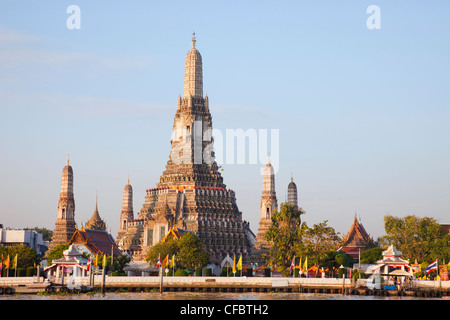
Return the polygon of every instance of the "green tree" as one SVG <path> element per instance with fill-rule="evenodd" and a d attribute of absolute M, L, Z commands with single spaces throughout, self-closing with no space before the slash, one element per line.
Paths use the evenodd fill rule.
<path fill-rule="evenodd" d="M 266 240 L 272 243 L 269 253 L 266 257 L 266 263 L 270 265 L 279 267 L 282 271 L 286 268 L 289 268 L 292 258 L 296 253 L 296 245 L 301 242 L 303 228 L 301 222 L 301 216 L 304 212 L 300 210 L 295 210 L 293 205 L 286 203 L 282 203 L 279 210 L 273 210 L 271 220 L 272 223 L 265 235 Z"/>
<path fill-rule="evenodd" d="M 176 261 L 175 262 L 177 263 L 179 259 L 177 255 L 178 254 L 179 250 L 179 248 L 178 241 L 174 239 L 169 239 L 169 240 L 163 243 L 159 243 L 149 248 L 146 259 L 151 265 L 156 265 L 159 256 L 162 262 L 164 258 L 165 258 L 168 254 L 170 259 L 175 253 L 176 257 Z"/>
<path fill-rule="evenodd" d="M 0 255 L 3 256 L 3 259 L 6 259 L 9 254 L 11 260 L 10 269 L 11 269 L 13 265 L 13 261 L 17 255 L 18 259 L 17 264 L 17 268 L 26 268 L 31 266 L 38 265 L 41 261 L 41 256 L 37 254 L 35 250 L 32 248 L 20 245 L 10 247 L 0 247 Z"/>
<path fill-rule="evenodd" d="M 332 252 L 337 250 L 340 244 L 341 240 L 340 238 L 333 228 L 327 225 L 327 219 L 326 221 L 313 225 L 312 229 L 305 225 L 303 233 L 302 241 L 297 244 L 298 253 L 302 256 L 307 256 L 309 261 L 314 262 L 318 268 L 321 263 L 327 259 L 330 251 Z"/>
<path fill-rule="evenodd" d="M 120 273 L 124 272 L 124 269 L 127 264 L 131 261 L 131 257 L 123 253 L 118 256 L 113 258 L 114 260 L 114 268 Z"/>
<path fill-rule="evenodd" d="M 152 265 L 156 265 L 159 255 L 161 258 L 161 262 L 168 254 L 170 259 L 175 253 L 175 263 L 178 268 L 194 269 L 196 267 L 203 267 L 209 262 L 209 255 L 204 249 L 200 239 L 194 233 L 185 233 L 180 240 L 171 239 L 163 243 L 159 243 L 148 249 L 146 260 Z"/>
<path fill-rule="evenodd" d="M 450 235 L 443 232 L 439 223 L 434 218 L 428 217 L 421 218 L 414 215 L 409 215 L 401 218 L 388 215 L 384 217 L 386 235 L 381 240 L 385 247 L 392 243 L 398 250 L 402 252 L 404 258 L 414 261 L 415 260 L 422 261 L 426 260 L 433 261 L 437 258 L 441 259 L 449 260 L 450 256 Z"/>
<path fill-rule="evenodd" d="M 195 234 L 191 233 L 186 233 L 178 241 L 179 251 L 177 256 L 179 264 L 183 268 L 187 268 L 202 267 L 206 265 L 209 261 L 209 255 L 205 250 L 199 238 Z"/>
<path fill-rule="evenodd" d="M 377 247 L 375 248 L 368 249 L 360 253 L 360 255 L 362 264 L 376 264 L 377 261 L 382 259 L 382 252 L 383 252 L 382 248 Z"/>
<path fill-rule="evenodd" d="M 63 256 L 63 252 L 69 248 L 69 245 L 67 244 L 62 244 L 57 246 L 47 254 L 47 264 L 48 266 L 52 265 L 52 261 L 55 260 L 61 259 Z"/>

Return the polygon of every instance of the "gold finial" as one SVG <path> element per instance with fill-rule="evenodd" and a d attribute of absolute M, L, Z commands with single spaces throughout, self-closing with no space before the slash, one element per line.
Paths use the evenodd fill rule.
<path fill-rule="evenodd" d="M 68 166 L 70 162 L 70 156 L 68 153 L 67 164 Z"/>
<path fill-rule="evenodd" d="M 130 179 L 128 174 L 127 184 L 130 184 Z"/>
<path fill-rule="evenodd" d="M 194 49 L 196 45 L 196 41 L 195 32 L 193 32 L 192 36 L 193 34 L 191 44 Z"/>

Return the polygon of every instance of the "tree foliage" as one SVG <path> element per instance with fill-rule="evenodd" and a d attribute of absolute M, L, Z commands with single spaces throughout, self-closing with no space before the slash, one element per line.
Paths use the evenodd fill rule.
<path fill-rule="evenodd" d="M 319 266 L 321 262 L 327 258 L 328 252 L 332 251 L 336 251 L 339 247 L 341 240 L 340 238 L 333 228 L 327 225 L 328 220 L 324 220 L 326 221 L 316 224 L 311 228 L 305 225 L 303 232 L 302 242 L 297 245 L 298 253 L 303 256 L 307 256 L 309 260 L 313 262 L 318 266 Z"/>
<path fill-rule="evenodd" d="M 39 256 L 33 248 L 20 245 L 10 247 L 0 247 L 0 255 L 3 256 L 3 260 L 5 260 L 9 254 L 11 262 L 12 267 L 12 262 L 16 255 L 18 256 L 17 263 L 17 268 L 23 268 L 32 267 L 36 264 L 37 266 L 41 260 L 40 254 Z"/>
<path fill-rule="evenodd" d="M 159 255 L 161 258 L 161 262 L 168 254 L 170 259 L 175 254 L 175 263 L 178 268 L 194 269 L 196 267 L 204 267 L 209 261 L 209 255 L 204 249 L 200 239 L 195 234 L 189 233 L 185 233 L 180 240 L 170 239 L 163 243 L 159 243 L 149 248 L 146 259 L 151 265 L 156 265 Z"/>
<path fill-rule="evenodd" d="M 435 218 L 427 217 L 418 217 L 414 215 L 409 215 L 401 218 L 388 215 L 384 217 L 386 235 L 381 239 L 385 247 L 392 243 L 398 250 L 402 252 L 404 258 L 414 261 L 417 259 L 419 261 L 433 261 L 437 258 L 449 260 L 450 256 L 450 235 L 443 232 L 440 225 Z"/>
<path fill-rule="evenodd" d="M 304 212 L 300 210 L 295 210 L 293 205 L 286 203 L 282 203 L 279 210 L 273 210 L 271 220 L 272 223 L 265 235 L 265 239 L 273 244 L 270 249 L 268 256 L 266 258 L 266 262 L 270 265 L 280 267 L 281 269 L 288 268 L 292 258 L 296 253 L 296 245 L 301 242 L 302 236 L 302 231 L 301 216 Z"/>
<path fill-rule="evenodd" d="M 380 260 L 383 258 L 382 253 L 383 252 L 382 248 L 377 247 L 375 248 L 368 249 L 360 253 L 361 263 L 364 264 L 376 264 L 378 260 Z"/>

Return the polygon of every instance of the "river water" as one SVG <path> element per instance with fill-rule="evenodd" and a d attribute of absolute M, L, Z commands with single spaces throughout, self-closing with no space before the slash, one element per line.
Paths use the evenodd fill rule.
<path fill-rule="evenodd" d="M 176 292 L 165 292 L 161 294 L 158 292 L 139 292 L 135 293 L 123 292 L 108 292 L 103 295 L 99 293 L 89 294 L 42 294 L 44 295 L 32 294 L 0 295 L 0 300 L 157 300 L 236 300 L 240 301 L 251 300 L 398 300 L 443 300 L 450 301 L 450 296 L 444 296 L 440 298 L 425 298 L 405 296 L 391 296 L 387 297 L 383 296 L 349 295 L 335 294 L 305 293 L 230 293 Z"/>

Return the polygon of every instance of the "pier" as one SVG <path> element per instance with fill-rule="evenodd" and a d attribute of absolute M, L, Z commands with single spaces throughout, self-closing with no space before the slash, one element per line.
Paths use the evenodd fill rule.
<path fill-rule="evenodd" d="M 353 281 L 349 279 L 323 278 L 296 278 L 272 277 L 163 277 L 163 285 L 161 289 L 161 280 L 159 276 L 147 277 L 120 277 L 106 276 L 103 290 L 107 292 L 121 291 L 132 292 L 185 292 L 233 292 L 237 293 L 256 292 L 317 293 L 355 295 L 400 296 L 412 296 L 426 298 L 450 296 L 450 281 L 415 281 L 415 287 L 401 290 L 395 289 L 391 290 L 381 289 L 370 290 L 365 285 L 365 280 Z M 102 285 L 102 276 L 97 275 L 93 277 L 93 284 L 89 282 L 89 277 L 83 277 L 77 288 L 70 287 L 67 283 L 53 282 L 37 282 L 37 277 L 0 278 L 0 294 L 10 294 L 19 293 L 26 294 L 42 292 L 50 293 L 65 292 L 85 292 L 95 289 L 100 289 Z"/>

